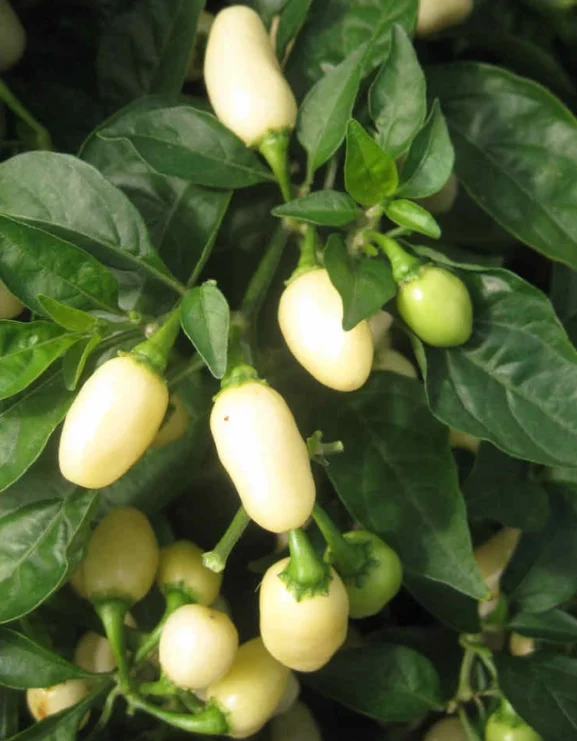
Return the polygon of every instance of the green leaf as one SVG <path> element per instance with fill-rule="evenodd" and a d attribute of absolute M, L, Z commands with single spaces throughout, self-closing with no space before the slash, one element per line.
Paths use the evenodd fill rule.
<path fill-rule="evenodd" d="M 61 656 L 34 642 L 25 636 L 5 627 L 0 627 L 0 684 L 14 689 L 24 689 L 42 687 L 50 687 L 56 684 L 70 679 L 85 678 L 94 678 L 94 675 L 67 661 Z"/>
<path fill-rule="evenodd" d="M 281 205 L 274 208 L 272 212 L 275 216 L 293 218 L 310 223 L 323 226 L 340 227 L 353 222 L 362 214 L 361 210 L 347 194 L 331 190 L 321 190 Z"/>
<path fill-rule="evenodd" d="M 409 574 L 405 573 L 404 578 L 404 586 L 413 596 L 428 612 L 450 628 L 461 633 L 470 633 L 474 634 L 480 632 L 480 625 L 477 600 L 470 597 L 438 581 L 413 573 Z"/>
<path fill-rule="evenodd" d="M 279 59 L 283 59 L 288 47 L 289 43 L 297 37 L 307 18 L 313 0 L 288 0 L 284 5 L 281 13 L 276 35 L 276 52 Z"/>
<path fill-rule="evenodd" d="M 309 92 L 300 107 L 297 125 L 297 137 L 307 153 L 307 181 L 311 182 L 316 170 L 331 158 L 341 144 L 345 136 L 347 124 L 351 116 L 361 79 L 362 67 L 366 46 L 364 45 L 350 54 L 344 61 L 321 78 Z"/>
<path fill-rule="evenodd" d="M 523 635 L 548 642 L 565 644 L 577 642 L 577 618 L 570 614 L 558 609 L 539 613 L 521 612 L 514 616 L 508 623 L 508 629 L 516 631 Z"/>
<path fill-rule="evenodd" d="M 123 139 L 129 141 L 144 161 L 156 172 L 171 177 L 181 178 L 192 184 L 229 189 L 249 186 L 260 182 L 273 180 L 273 176 L 257 156 L 239 139 L 212 115 L 191 106 L 176 105 L 172 107 L 149 110 L 131 110 L 116 118 L 99 130 L 98 137 L 109 140 Z"/>
<path fill-rule="evenodd" d="M 98 496 L 95 491 L 81 490 L 64 499 L 45 499 L 29 504 L 0 504 L 0 622 L 5 623 L 21 617 L 32 611 L 60 587 L 67 578 L 71 567 L 76 565 L 81 536 L 86 536 L 90 518 Z"/>
<path fill-rule="evenodd" d="M 96 68 L 101 95 L 111 112 L 133 100 L 152 93 L 179 94 L 185 79 L 193 46 L 198 19 L 204 6 L 204 0 L 141 0 L 118 13 L 106 24 L 100 37 Z"/>
<path fill-rule="evenodd" d="M 425 76 L 419 63 L 410 38 L 401 25 L 395 24 L 392 29 L 390 51 L 379 71 L 369 91 L 369 111 L 377 129 L 376 140 L 388 154 L 395 158 L 406 151 L 425 119 L 427 109 Z M 411 91 L 409 96 L 406 91 Z"/>
<path fill-rule="evenodd" d="M 149 515 L 154 515 L 184 491 L 190 489 L 191 472 L 200 470 L 210 441 L 209 416 L 212 405 L 212 397 L 218 392 L 218 386 L 203 374 L 197 373 L 185 376 L 174 387 L 184 401 L 189 419 L 187 431 L 181 439 L 170 445 L 160 448 L 152 448 L 120 479 L 112 485 L 100 490 L 100 515 L 116 506 L 135 506 Z M 185 466 L 181 465 L 183 461 L 187 462 Z"/>
<path fill-rule="evenodd" d="M 20 394 L 0 403 L 0 492 L 19 479 L 39 456 L 53 432 L 63 419 L 72 401 L 73 395 L 64 388 L 61 375 L 57 374 L 47 377 L 30 386 Z"/>
<path fill-rule="evenodd" d="M 12 293 L 32 310 L 41 315 L 45 313 L 39 300 L 38 295 L 48 296 L 74 308 L 85 310 L 100 310 L 118 313 L 118 284 L 112 273 L 96 260 L 65 240 L 28 224 L 0 215 L 0 277 Z"/>
<path fill-rule="evenodd" d="M 100 697 L 112 689 L 111 682 L 100 682 L 95 687 L 92 692 L 77 704 L 57 714 L 47 718 L 30 726 L 25 730 L 12 737 L 8 741 L 77 741 L 79 726 L 91 707 L 96 704 Z"/>
<path fill-rule="evenodd" d="M 577 693 L 577 660 L 568 657 L 540 652 L 525 658 L 507 656 L 505 653 L 496 654 L 495 659 L 499 676 L 499 684 L 505 695 L 516 711 L 531 727 L 545 739 L 573 739 L 577 733 L 577 707 L 575 703 L 575 697 Z"/>
<path fill-rule="evenodd" d="M 575 493 L 550 483 L 547 488 L 550 496 L 551 514 L 544 528 L 538 533 L 524 533 L 502 580 L 503 589 L 512 600 L 523 610 L 531 612 L 542 612 L 552 609 L 574 596 L 577 591 L 577 512 L 575 508 Z"/>
<path fill-rule="evenodd" d="M 472 472 L 464 484 L 463 489 L 467 502 L 467 510 L 470 519 L 493 519 L 508 527 L 531 531 L 543 529 L 549 515 L 549 501 L 545 489 L 537 483 L 528 479 L 528 465 L 517 459 L 511 458 L 488 443 L 483 443 L 480 447 Z"/>
<path fill-rule="evenodd" d="M 6 688 L 0 687 L 0 741 L 5 741 L 17 733 L 19 726 L 19 706 L 21 697 L 21 693 Z"/>
<path fill-rule="evenodd" d="M 417 16 L 418 0 L 400 0 L 385 3 L 381 0 L 331 0 L 331 2 L 313 2 L 304 27 L 298 37 L 288 61 L 287 74 L 290 83 L 299 98 L 332 67 L 336 66 L 361 45 L 368 42 L 369 51 L 364 63 L 368 71 L 384 61 L 390 45 L 390 31 L 394 23 L 399 23 L 409 32 L 413 29 Z"/>
<path fill-rule="evenodd" d="M 64 355 L 62 366 L 62 373 L 65 386 L 70 392 L 75 390 L 81 377 L 87 362 L 90 356 L 102 340 L 101 335 L 93 335 L 77 342 Z"/>
<path fill-rule="evenodd" d="M 97 318 L 85 312 L 68 306 L 50 297 L 39 295 L 38 299 L 45 313 L 54 322 L 60 326 L 72 332 L 89 332 L 97 326 L 98 322 Z"/>
<path fill-rule="evenodd" d="M 327 439 L 343 440 L 344 452 L 332 458 L 327 472 L 341 499 L 353 517 L 361 526 L 378 534 L 398 552 L 406 572 L 430 578 L 478 599 L 486 598 L 487 591 L 474 559 L 463 499 L 459 490 L 455 462 L 449 447 L 447 430 L 434 419 L 427 408 L 422 387 L 418 381 L 387 372 L 374 375 L 360 391 L 346 395 L 338 405 L 332 404 L 322 411 L 320 425 Z"/>
<path fill-rule="evenodd" d="M 472 337 L 464 346 L 448 349 L 423 347 L 426 362 L 422 365 L 430 408 L 437 417 L 448 425 L 490 442 L 511 456 L 548 465 L 575 465 L 575 449 L 577 442 L 577 356 L 546 297 L 538 290 L 507 270 L 493 269 L 481 272 L 460 270 L 459 277 L 467 284 L 474 307 L 474 325 Z M 523 373 L 519 374 L 519 358 L 523 358 Z"/>
<path fill-rule="evenodd" d="M 25 323 L 10 321 L 0 321 L 0 400 L 13 396 L 23 390 L 39 377 L 48 367 L 79 339 L 77 335 L 70 335 L 55 325 L 47 322 L 40 321 Z"/>
<path fill-rule="evenodd" d="M 404 199 L 398 199 L 392 201 L 385 205 L 385 213 L 388 218 L 395 223 L 400 226 L 430 237 L 437 240 L 441 235 L 441 229 L 432 215 L 425 209 L 412 201 Z"/>
<path fill-rule="evenodd" d="M 396 294 L 397 289 L 389 266 L 382 260 L 365 258 L 357 259 L 349 255 L 343 240 L 338 234 L 331 234 L 324 252 L 324 263 L 333 284 L 337 289 L 343 301 L 343 329 L 350 331 L 361 321 L 373 315 Z"/>
<path fill-rule="evenodd" d="M 464 63 L 438 69 L 431 74 L 429 85 L 433 93 L 440 98 L 449 126 L 456 153 L 456 172 L 460 181 L 475 200 L 502 226 L 522 241 L 549 258 L 577 267 L 577 212 L 574 207 L 577 197 L 577 185 L 574 174 L 577 163 L 577 123 L 573 115 L 549 92 L 537 84 L 500 68 L 482 64 Z"/>
<path fill-rule="evenodd" d="M 191 289 L 184 297 L 181 304 L 181 321 L 182 327 L 188 337 L 215 377 L 221 379 L 224 375 L 227 368 L 229 326 L 230 322 L 230 311 L 227 300 L 218 288 L 214 281 L 207 281 L 201 286 Z"/>
<path fill-rule="evenodd" d="M 231 195 L 230 191 L 204 188 L 187 182 L 179 178 L 173 178 L 158 174 L 142 160 L 132 145 L 127 140 L 106 140 L 98 137 L 96 131 L 86 142 L 82 150 L 82 157 L 97 168 L 111 182 L 123 191 L 137 208 L 145 221 L 151 240 L 159 254 L 177 278 L 186 283 L 194 272 L 198 272 L 211 249 L 214 239 L 229 205 Z M 161 105 L 159 98 L 146 98 L 131 106 L 130 110 L 147 109 L 153 104 Z M 125 115 L 121 111 L 115 118 Z"/>
<path fill-rule="evenodd" d="M 25 222 L 64 239 L 88 251 L 110 266 L 125 269 L 141 269 L 161 280 L 169 273 L 152 245 L 142 218 L 126 196 L 110 183 L 92 166 L 75 157 L 49 152 L 29 152 L 10 159 L 0 165 L 0 212 L 19 222 Z"/>
<path fill-rule="evenodd" d="M 383 722 L 406 722 L 416 719 L 432 710 L 440 708 L 442 704 L 439 677 L 430 661 L 413 649 L 404 646 L 373 642 L 369 645 L 338 652 L 326 667 L 315 673 L 305 675 L 304 680 L 317 691 L 359 713 Z"/>
<path fill-rule="evenodd" d="M 352 120 L 348 122 L 346 140 L 345 183 L 347 191 L 356 201 L 364 206 L 372 206 L 395 193 L 398 183 L 398 174 L 394 160 L 372 138 L 358 122 Z"/>
<path fill-rule="evenodd" d="M 430 114 L 425 124 L 413 140 L 401 172 L 401 182 L 398 192 L 399 196 L 410 199 L 423 198 L 438 192 L 445 184 L 452 173 L 455 160 L 455 156 L 445 119 L 441 111 L 438 101 L 435 101 Z"/>

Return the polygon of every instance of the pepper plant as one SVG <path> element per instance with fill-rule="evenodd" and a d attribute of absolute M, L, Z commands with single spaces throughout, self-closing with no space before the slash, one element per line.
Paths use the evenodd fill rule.
<path fill-rule="evenodd" d="M 277 741 L 355 738 L 378 741 L 564 741 L 577 739 L 577 89 L 577 12 L 574 0 L 258 0 L 241 5 L 214 0 L 17 0 L 0 2 L 0 741 L 136 741 L 223 736 Z"/>

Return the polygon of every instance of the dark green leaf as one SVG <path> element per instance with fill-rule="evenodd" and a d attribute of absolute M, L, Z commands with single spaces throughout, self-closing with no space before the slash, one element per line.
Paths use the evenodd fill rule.
<path fill-rule="evenodd" d="M 207 449 L 210 438 L 208 418 L 212 404 L 212 398 L 219 388 L 203 375 L 197 373 L 182 379 L 174 388 L 184 401 L 188 413 L 189 421 L 187 432 L 181 439 L 170 445 L 160 448 L 151 448 L 119 481 L 100 491 L 100 512 L 103 514 L 111 508 L 124 505 L 137 507 L 150 515 L 156 513 L 190 486 L 191 471 L 199 470 Z"/>
<path fill-rule="evenodd" d="M 486 598 L 486 588 L 474 561 L 464 502 L 458 487 L 457 472 L 449 446 L 447 430 L 434 419 L 427 408 L 421 384 L 415 380 L 384 372 L 376 375 L 358 392 L 346 395 L 339 404 L 326 408 L 321 415 L 321 426 L 327 439 L 343 440 L 345 452 L 332 458 L 327 472 L 345 506 L 363 527 L 377 533 L 397 551 L 407 572 L 433 579 L 478 599 Z"/>
<path fill-rule="evenodd" d="M 496 520 L 506 526 L 529 531 L 543 529 L 549 516 L 549 502 L 545 489 L 535 482 L 528 480 L 528 465 L 519 460 L 511 458 L 488 443 L 482 444 L 476 457 L 474 467 L 463 488 L 467 501 L 468 518 L 487 518 Z"/>
<path fill-rule="evenodd" d="M 324 262 L 332 283 L 338 290 L 343 302 L 343 329 L 350 331 L 361 321 L 373 315 L 396 294 L 396 286 L 389 267 L 383 260 L 365 258 L 357 259 L 350 256 L 343 241 L 339 235 L 331 234 L 324 252 Z"/>
<path fill-rule="evenodd" d="M 557 643 L 572 643 L 577 642 L 577 618 L 570 614 L 558 609 L 539 613 L 525 612 L 518 613 L 508 624 L 508 629 L 516 631 L 525 636 L 532 637 L 543 641 Z"/>
<path fill-rule="evenodd" d="M 480 625 L 478 609 L 478 602 L 472 598 L 440 582 L 413 573 L 405 574 L 404 585 L 417 601 L 421 603 L 428 612 L 450 628 L 459 632 L 474 633 L 480 632 Z"/>
<path fill-rule="evenodd" d="M 0 687 L 0 741 L 5 741 L 17 733 L 19 726 L 19 701 L 22 697 L 21 693 L 6 688 Z"/>
<path fill-rule="evenodd" d="M 392 29 L 390 52 L 374 80 L 369 93 L 369 108 L 371 116 L 377 128 L 377 140 L 384 150 L 393 157 L 397 157 L 406 150 L 425 119 L 427 107 L 425 77 L 417 58 L 410 38 L 402 26 L 395 24 Z M 411 91 L 409 96 L 406 91 Z"/>
<path fill-rule="evenodd" d="M 50 297 L 39 295 L 38 299 L 43 308 L 45 314 L 49 316 L 56 324 L 72 332 L 89 332 L 95 328 L 98 323 L 98 319 L 91 315 L 78 309 L 70 307 Z"/>
<path fill-rule="evenodd" d="M 94 677 L 76 665 L 68 662 L 58 654 L 53 652 L 34 642 L 25 636 L 5 627 L 0 627 L 0 684 L 14 689 L 24 689 L 42 687 L 50 687 L 58 683 L 71 679 Z"/>
<path fill-rule="evenodd" d="M 400 0 L 385 3 L 381 0 L 331 0 L 331 2 L 313 2 L 306 24 L 298 37 L 287 66 L 287 75 L 299 98 L 332 67 L 337 66 L 352 52 L 364 43 L 369 42 L 369 52 L 365 61 L 366 68 L 370 69 L 380 64 L 386 57 L 390 43 L 390 31 L 394 23 L 399 22 L 409 33 L 413 28 L 417 17 L 418 0 Z"/>
<path fill-rule="evenodd" d="M 321 190 L 274 208 L 272 212 L 275 216 L 284 217 L 291 217 L 305 222 L 323 226 L 339 227 L 354 222 L 363 212 L 347 194 L 331 190 Z"/>
<path fill-rule="evenodd" d="M 152 242 L 160 255 L 178 279 L 186 282 L 208 254 L 230 201 L 231 192 L 224 190 L 208 189 L 193 185 L 181 179 L 158 174 L 142 160 L 132 145 L 127 140 L 104 140 L 93 134 L 85 144 L 82 151 L 83 158 L 99 169 L 110 181 L 124 192 L 138 209 L 148 228 Z M 160 103 L 157 98 L 148 98 L 138 102 L 139 109 L 145 109 L 154 102 Z M 131 109 L 137 109 L 137 103 Z"/>
<path fill-rule="evenodd" d="M 218 288 L 214 281 L 207 281 L 201 286 L 191 289 L 184 297 L 181 304 L 181 323 L 186 334 L 215 377 L 222 378 L 227 370 L 228 338 L 230 318 L 230 311 L 227 300 Z"/>
<path fill-rule="evenodd" d="M 76 566 L 80 536 L 86 536 L 90 517 L 98 496 L 95 491 L 81 490 L 65 499 L 46 499 L 6 510 L 6 505 L 0 505 L 0 622 L 7 622 L 21 617 L 34 609 L 59 588 L 66 579 L 72 566 Z"/>
<path fill-rule="evenodd" d="M 160 174 L 183 179 L 193 184 L 229 189 L 243 187 L 274 179 L 257 155 L 212 115 L 189 106 L 176 105 L 172 107 L 153 110 L 130 110 L 99 130 L 98 136 L 106 140 L 124 139 L 130 142 L 144 161 Z"/>
<path fill-rule="evenodd" d="M 96 348 L 102 340 L 102 336 L 97 335 L 92 336 L 81 340 L 68 350 L 64 356 L 62 366 L 62 373 L 65 386 L 70 392 L 75 390 L 86 365 L 87 361 L 91 354 Z"/>
<path fill-rule="evenodd" d="M 436 100 L 425 124 L 413 140 L 401 172 L 401 183 L 398 191 L 398 195 L 409 199 L 422 198 L 438 192 L 445 185 L 453 170 L 455 155 L 444 117 Z"/>
<path fill-rule="evenodd" d="M 500 687 L 518 714 L 547 741 L 567 740 L 575 738 L 577 734 L 577 706 L 575 702 L 577 691 L 577 660 L 563 656 L 546 654 L 541 652 L 528 657 L 520 658 L 499 654 L 495 656 L 499 677 Z"/>
<path fill-rule="evenodd" d="M 19 479 L 39 456 L 54 430 L 63 419 L 72 401 L 73 395 L 64 388 L 61 376 L 57 374 L 41 380 L 18 395 L 0 403 L 0 492 Z"/>
<path fill-rule="evenodd" d="M 296 38 L 306 20 L 312 1 L 313 0 L 288 0 L 284 5 L 277 30 L 276 39 L 276 52 L 278 57 L 282 59 L 287 50 L 289 43 Z"/>
<path fill-rule="evenodd" d="M 350 54 L 344 61 L 321 78 L 309 92 L 300 107 L 297 125 L 297 135 L 300 142 L 307 152 L 307 180 L 312 181 L 315 171 L 326 162 L 340 146 L 345 136 L 347 124 L 351 116 L 361 79 L 362 65 L 367 46 L 363 46 Z"/>
<path fill-rule="evenodd" d="M 442 705 L 439 678 L 431 662 L 413 649 L 404 646 L 373 642 L 369 645 L 339 652 L 322 670 L 306 676 L 306 682 L 316 690 L 357 712 L 385 722 L 406 722 L 417 718 Z"/>
<path fill-rule="evenodd" d="M 270 23 L 274 16 L 282 12 L 287 3 L 287 0 L 254 0 L 250 4 L 255 7 L 267 27 L 271 24 Z"/>
<path fill-rule="evenodd" d="M 577 440 L 577 353 L 569 342 L 547 298 L 538 290 L 508 271 L 496 269 L 482 272 L 459 272 L 470 292 L 474 308 L 474 326 L 472 338 L 464 345 L 449 349 L 425 347 L 426 364 L 423 368 L 429 404 L 434 414 L 447 424 L 479 438 L 488 440 L 510 455 L 548 465 L 575 465 L 575 448 Z M 519 372 L 519 358 L 523 358 L 523 373 Z"/>
<path fill-rule="evenodd" d="M 0 400 L 13 396 L 27 387 L 35 380 L 71 346 L 78 340 L 78 336 L 68 334 L 58 326 L 47 322 L 40 321 L 25 323 L 10 321 L 0 321 Z"/>
<path fill-rule="evenodd" d="M 524 533 L 502 580 L 503 589 L 512 600 L 523 610 L 530 612 L 543 612 L 551 609 L 571 598 L 577 591 L 577 514 L 574 503 L 567 500 L 574 497 L 574 492 L 565 497 L 563 487 L 550 484 L 547 488 L 550 494 L 551 514 L 544 528 L 538 533 Z"/>
<path fill-rule="evenodd" d="M 502 226 L 518 238 L 549 258 L 577 267 L 577 212 L 574 207 L 577 197 L 577 185 L 574 174 L 577 163 L 577 123 L 572 114 L 549 92 L 535 83 L 517 76 L 503 69 L 480 64 L 466 63 L 438 69 L 431 75 L 429 83 L 434 94 L 440 98 L 448 122 L 456 152 L 456 171 L 459 179 L 477 202 Z"/>
<path fill-rule="evenodd" d="M 12 737 L 9 741 L 77 741 L 79 727 L 90 708 L 95 704 L 102 695 L 109 692 L 112 688 L 109 682 L 101 682 L 95 686 L 91 693 L 77 704 L 55 715 L 48 717 L 42 721 L 31 725 L 25 730 Z"/>
<path fill-rule="evenodd" d="M 437 240 L 441 235 L 441 229 L 432 215 L 425 209 L 412 201 L 403 199 L 397 199 L 385 205 L 385 212 L 387 217 L 392 221 L 400 226 L 430 237 Z"/>
<path fill-rule="evenodd" d="M 106 180 L 95 168 L 75 157 L 48 152 L 30 152 L 10 159 L 0 165 L 0 212 L 19 222 L 25 222 L 61 237 L 90 252 L 111 266 L 126 269 L 143 268 L 161 278 L 168 272 L 152 245 L 142 218 L 126 196 Z"/>
<path fill-rule="evenodd" d="M 100 38 L 96 68 L 101 95 L 111 112 L 133 100 L 152 93 L 178 94 L 182 88 L 189 65 L 198 19 L 204 6 L 204 0 L 141 0 L 116 15 L 106 25 Z"/>
<path fill-rule="evenodd" d="M 63 239 L 28 224 L 0 215 L 0 276 L 9 289 L 31 309 L 40 314 L 44 314 L 38 295 L 48 296 L 72 307 L 87 310 L 99 310 L 117 312 L 118 294 L 118 285 L 112 273 L 93 258 Z"/>
<path fill-rule="evenodd" d="M 394 160 L 374 140 L 358 122 L 351 120 L 348 125 L 346 139 L 345 182 L 347 191 L 356 201 L 364 206 L 372 206 L 395 193 L 398 183 L 398 174 Z"/>

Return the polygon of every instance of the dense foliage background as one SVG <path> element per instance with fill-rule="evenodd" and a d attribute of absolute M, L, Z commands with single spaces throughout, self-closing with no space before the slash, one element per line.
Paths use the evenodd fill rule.
<path fill-rule="evenodd" d="M 432 349 L 395 324 L 394 345 L 418 363 L 422 381 L 377 371 L 361 391 L 342 396 L 321 387 L 297 365 L 282 342 L 275 318 L 279 295 L 298 258 L 290 239 L 261 312 L 254 345 L 257 369 L 288 401 L 305 436 L 320 428 L 328 440 L 343 440 L 344 452 L 316 471 L 319 496 L 344 529 L 354 521 L 382 536 L 400 554 L 405 572 L 404 590 L 380 615 L 356 624 L 364 645 L 339 654 L 324 670 L 303 678 L 303 695 L 317 715 L 325 738 L 418 739 L 456 693 L 462 652 L 458 635 L 481 633 L 477 601 L 487 596 L 472 550 L 503 525 L 524 531 L 501 586 L 509 604 L 499 627 L 536 638 L 539 651 L 524 659 L 497 652 L 495 659 L 501 688 L 518 713 L 548 741 L 577 739 L 577 351 L 577 119 L 577 9 L 561 0 L 479 0 L 467 23 L 415 44 L 419 64 L 405 35 L 414 28 L 418 0 L 254 0 L 266 23 L 280 13 L 277 48 L 281 54 L 296 36 L 285 70 L 299 101 L 320 81 L 315 102 L 302 110 L 291 150 L 294 183 L 302 183 L 312 169 L 318 201 L 281 208 L 277 186 L 264 162 L 212 118 L 201 79 L 183 84 L 203 0 L 22 0 L 14 3 L 29 36 L 26 53 L 0 84 L 6 124 L 0 131 L 0 277 L 29 309 L 25 319 L 43 320 L 41 345 L 15 364 L 0 358 L 0 623 L 0 739 L 72 740 L 86 706 L 29 732 L 21 690 L 42 677 L 49 685 L 70 675 L 41 647 L 70 659 L 76 639 L 96 618 L 65 584 L 82 556 L 91 523 L 115 505 L 133 504 L 151 516 L 161 543 L 187 536 L 209 550 L 218 541 L 239 503 L 215 456 L 206 420 L 218 385 L 182 334 L 169 367 L 168 380 L 186 401 L 190 422 L 186 436 L 166 448 L 152 449 L 118 482 L 100 491 L 78 489 L 61 477 L 56 460 L 57 430 L 80 383 L 99 361 L 142 340 L 140 318 L 149 323 L 170 309 L 182 286 L 215 279 L 230 308 L 237 308 L 259 259 L 286 215 L 318 224 L 323 237 L 354 225 L 362 210 L 344 192 L 344 146 L 353 147 L 349 121 L 354 116 L 394 158 L 410 150 L 401 185 L 404 198 L 418 199 L 439 191 L 453 168 L 460 185 L 454 208 L 437 217 L 443 237 L 433 240 L 430 229 L 407 238 L 415 253 L 452 267 L 471 291 L 475 312 L 473 338 L 461 348 Z M 276 542 L 253 525 L 236 548 L 226 571 L 224 589 L 243 639 L 256 634 L 256 589 Z M 378 309 L 395 291 L 348 261 L 336 236 L 329 256 L 352 324 Z M 226 335 L 206 335 L 206 316 L 194 305 L 189 320 L 196 345 L 215 374 L 226 360 Z M 165 738 L 145 715 L 127 718 L 120 710 L 97 738 Z M 160 597 L 153 594 L 134 609 L 139 626 L 150 628 L 161 611 Z M 478 454 L 448 446 L 448 426 L 482 439 Z M 484 715 L 472 707 L 471 722 L 481 728 Z M 207 9 L 214 13 L 224 4 L 208 0 Z"/>

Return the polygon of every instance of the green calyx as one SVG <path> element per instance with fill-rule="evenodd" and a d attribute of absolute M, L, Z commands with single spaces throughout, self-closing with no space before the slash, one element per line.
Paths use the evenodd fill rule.
<path fill-rule="evenodd" d="M 151 703 L 135 694 L 127 695 L 127 700 L 131 708 L 135 710 L 143 710 L 152 716 L 178 729 L 191 733 L 209 735 L 226 735 L 230 730 L 229 724 L 224 713 L 215 705 L 210 703 L 197 713 L 183 713 L 171 712 Z"/>
<path fill-rule="evenodd" d="M 134 347 L 129 354 L 136 360 L 149 368 L 158 375 L 162 376 L 167 365 L 168 361 L 168 356 L 178 335 L 180 328 L 180 309 L 178 307 L 169 314 L 168 318 L 162 326 L 148 339 Z"/>
<path fill-rule="evenodd" d="M 278 183 L 282 195 L 285 202 L 292 200 L 291 183 L 290 178 L 288 150 L 291 132 L 289 128 L 288 129 L 268 133 L 258 146 L 258 150 L 268 163 Z"/>
<path fill-rule="evenodd" d="M 402 248 L 396 240 L 386 235 L 373 231 L 368 234 L 369 239 L 377 245 L 390 261 L 394 280 L 399 285 L 419 278 L 423 268 L 424 267 L 418 258 L 411 255 Z"/>
<path fill-rule="evenodd" d="M 290 531 L 289 538 L 290 559 L 286 569 L 278 576 L 299 603 L 304 598 L 312 598 L 319 595 L 324 596 L 328 595 L 330 582 L 332 578 L 329 565 L 323 562 L 314 550 L 307 535 L 302 529 L 298 528 Z"/>
<path fill-rule="evenodd" d="M 313 517 L 325 540 L 328 547 L 325 559 L 333 565 L 345 583 L 360 588 L 372 570 L 379 566 L 379 561 L 373 557 L 373 546 L 370 541 L 351 543 L 345 537 L 337 528 L 329 516 L 317 503 L 313 511 Z"/>

